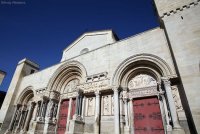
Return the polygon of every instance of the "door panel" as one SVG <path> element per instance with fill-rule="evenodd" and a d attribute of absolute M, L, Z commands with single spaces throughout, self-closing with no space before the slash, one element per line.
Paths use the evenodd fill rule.
<path fill-rule="evenodd" d="M 63 102 L 62 100 L 60 107 L 59 116 L 58 123 L 57 134 L 65 134 L 67 120 L 68 112 L 69 104 L 69 100 L 64 100 Z"/>
<path fill-rule="evenodd" d="M 164 130 L 163 125 L 162 118 L 159 105 L 159 101 L 158 101 L 157 97 L 154 97 L 150 98 L 145 98 L 141 99 L 133 100 L 133 104 L 134 118 L 134 128 L 135 134 L 164 134 Z"/>

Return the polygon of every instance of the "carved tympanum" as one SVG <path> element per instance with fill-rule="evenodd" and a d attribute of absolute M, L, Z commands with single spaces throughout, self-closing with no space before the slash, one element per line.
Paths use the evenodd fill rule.
<path fill-rule="evenodd" d="M 155 86 L 157 83 L 155 79 L 149 75 L 143 74 L 139 74 L 141 75 L 138 75 L 131 79 L 128 84 L 128 88 L 131 89 L 144 87 L 151 86 Z"/>
<path fill-rule="evenodd" d="M 79 80 L 78 79 L 74 79 L 69 82 L 68 83 L 65 89 L 64 93 L 71 92 L 75 91 L 77 88 L 78 83 L 79 85 Z"/>

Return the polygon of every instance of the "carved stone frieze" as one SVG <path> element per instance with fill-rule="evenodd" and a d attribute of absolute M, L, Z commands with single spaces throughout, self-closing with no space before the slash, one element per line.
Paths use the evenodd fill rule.
<path fill-rule="evenodd" d="M 77 96 L 77 92 L 69 92 L 65 94 L 63 94 L 61 95 L 61 99 L 69 98 L 76 97 Z"/>
<path fill-rule="evenodd" d="M 98 89 L 98 91 L 103 90 L 109 89 L 110 88 L 109 83 L 110 83 L 110 79 L 104 79 L 106 80 L 101 80 L 93 82 L 86 83 L 78 85 L 77 88 L 82 89 L 84 93 L 97 91 Z"/>
<path fill-rule="evenodd" d="M 147 87 L 135 89 L 130 91 L 128 95 L 129 95 L 129 99 L 130 98 L 144 97 L 147 96 L 158 95 L 159 93 L 157 90 L 157 86 L 153 86 L 151 87 Z"/>

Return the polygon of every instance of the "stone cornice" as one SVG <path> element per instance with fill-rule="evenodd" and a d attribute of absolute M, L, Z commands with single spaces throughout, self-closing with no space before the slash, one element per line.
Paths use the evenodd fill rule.
<path fill-rule="evenodd" d="M 200 5 L 200 0 L 197 0 L 197 1 L 189 3 L 190 4 L 184 5 L 183 6 L 170 11 L 163 13 L 163 15 L 159 17 L 161 17 L 161 19 L 166 17 L 169 16 L 170 16 L 177 13 L 178 12 L 185 10 L 198 5 L 199 3 Z"/>

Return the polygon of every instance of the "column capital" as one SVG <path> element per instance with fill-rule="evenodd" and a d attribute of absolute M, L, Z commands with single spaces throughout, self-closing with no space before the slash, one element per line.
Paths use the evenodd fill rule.
<path fill-rule="evenodd" d="M 96 97 L 97 96 L 98 96 L 102 93 L 98 90 L 97 90 L 94 92 Z"/>
<path fill-rule="evenodd" d="M 113 93 L 114 92 L 119 92 L 119 86 L 112 86 Z"/>
<path fill-rule="evenodd" d="M 161 78 L 164 83 L 165 84 L 169 84 L 170 86 L 171 83 L 168 77 L 163 77 Z"/>
<path fill-rule="evenodd" d="M 161 83 L 162 82 L 157 82 L 157 86 L 158 84 L 160 87 Z"/>
<path fill-rule="evenodd" d="M 23 105 L 21 105 L 21 104 L 17 104 L 13 106 L 18 108 Z"/>
<path fill-rule="evenodd" d="M 127 92 L 129 90 L 128 87 L 122 87 L 122 90 Z"/>

